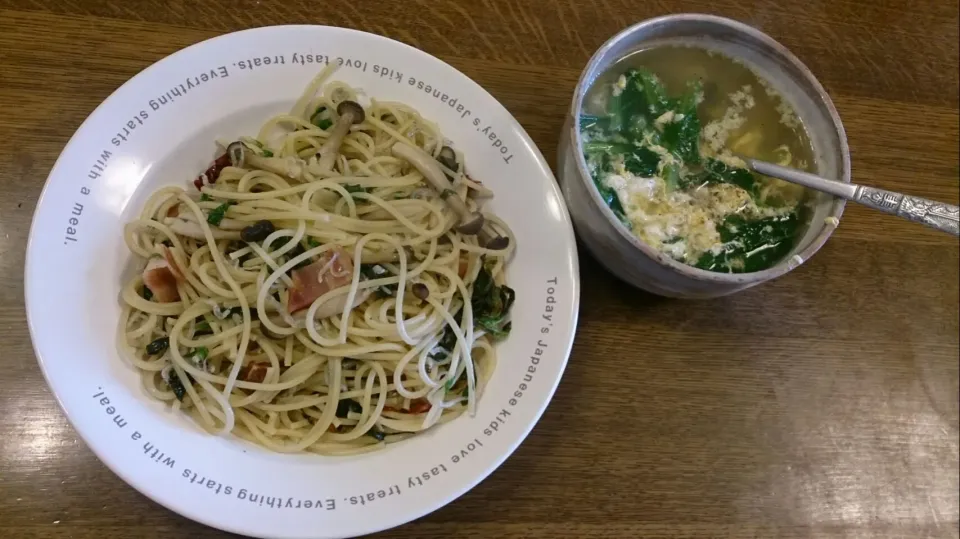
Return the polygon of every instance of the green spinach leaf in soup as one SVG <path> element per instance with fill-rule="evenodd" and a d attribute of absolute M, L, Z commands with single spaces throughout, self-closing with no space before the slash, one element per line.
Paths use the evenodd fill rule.
<path fill-rule="evenodd" d="M 755 201 L 759 195 L 759 185 L 757 179 L 753 173 L 745 169 L 731 166 L 721 161 L 714 159 L 707 159 L 701 172 L 690 176 L 686 183 L 690 186 L 694 187 L 705 184 L 727 183 L 735 185 L 747 191 Z"/>
<path fill-rule="evenodd" d="M 609 133 L 610 119 L 607 117 L 603 117 L 592 115 L 584 114 L 580 116 L 579 127 L 582 133 L 587 134 L 591 134 L 605 136 Z"/>
<path fill-rule="evenodd" d="M 787 255 L 793 247 L 797 236 L 801 230 L 801 219 L 796 211 L 784 215 L 748 221 L 739 215 L 729 215 L 719 229 L 721 241 L 728 245 L 726 249 L 717 255 L 707 251 L 694 265 L 699 268 L 718 272 L 741 273 L 759 271 L 770 267 Z"/>
<path fill-rule="evenodd" d="M 623 129 L 624 123 L 627 116 L 624 110 L 624 104 L 622 94 L 612 93 L 608 99 L 606 107 L 607 111 L 605 126 L 608 136 L 613 133 L 617 133 Z"/>
<path fill-rule="evenodd" d="M 667 95 L 666 89 L 661 82 L 652 72 L 645 70 L 638 70 L 636 77 L 640 82 L 650 115 L 654 117 L 658 117 L 673 108 L 674 103 Z"/>
<path fill-rule="evenodd" d="M 613 212 L 620 221 L 629 226 L 629 222 L 626 217 L 626 213 L 623 208 L 615 190 L 610 187 L 605 183 L 604 178 L 609 174 L 613 172 L 610 155 L 606 153 L 602 153 L 588 158 L 592 163 L 591 176 L 599 194 L 604 202 Z"/>
<path fill-rule="evenodd" d="M 697 113 L 697 107 L 702 91 L 699 81 L 689 85 L 686 94 L 672 106 L 673 119 L 663 126 L 662 142 L 665 147 L 680 158 L 688 165 L 700 163 L 699 141 L 701 130 L 701 125 Z"/>
<path fill-rule="evenodd" d="M 671 164 L 663 167 L 663 179 L 665 183 L 667 191 L 673 191 L 677 189 L 681 186 L 682 178 L 680 172 L 679 166 L 675 164 Z"/>
<path fill-rule="evenodd" d="M 652 177 L 656 175 L 661 156 L 647 148 L 640 147 L 636 147 L 625 157 L 624 164 L 627 171 L 634 175 L 644 177 Z"/>
<path fill-rule="evenodd" d="M 607 103 L 607 110 L 610 121 L 610 130 L 632 138 L 636 140 L 642 139 L 645 134 L 652 132 L 651 126 L 653 121 L 657 116 L 651 112 L 661 105 L 651 105 L 648 97 L 648 91 L 645 87 L 646 81 L 650 79 L 656 80 L 651 74 L 646 74 L 636 69 L 632 69 L 623 74 L 625 84 L 622 89 L 613 92 Z M 655 96 L 660 92 L 655 88 L 649 92 Z"/>

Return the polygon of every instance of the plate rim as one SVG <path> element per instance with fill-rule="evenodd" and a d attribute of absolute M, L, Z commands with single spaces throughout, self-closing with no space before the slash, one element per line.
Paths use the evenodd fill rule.
<path fill-rule="evenodd" d="M 221 34 L 187 45 L 151 63 L 125 81 L 98 104 L 79 125 L 64 145 L 44 181 L 44 185 L 34 207 L 26 244 L 23 282 L 25 311 L 32 349 L 47 387 L 73 430 L 100 462 L 132 489 L 169 511 L 211 528 L 247 536 L 249 532 L 226 521 L 221 522 L 198 511 L 183 510 L 173 507 L 140 480 L 125 471 L 122 459 L 108 459 L 109 452 L 103 451 L 91 442 L 99 433 L 89 427 L 79 428 L 75 415 L 70 412 L 53 382 L 36 339 L 38 321 L 31 314 L 36 299 L 31 300 L 31 274 L 35 256 L 35 234 L 38 229 L 39 210 L 50 195 L 51 179 L 62 172 L 68 151 L 77 141 L 86 127 L 103 114 L 113 100 L 127 88 L 161 67 L 172 63 L 189 52 L 218 41 L 285 30 L 351 32 L 405 49 L 452 70 L 474 85 L 484 95 L 502 108 L 537 164 L 547 173 L 552 182 L 547 182 L 546 192 L 553 195 L 558 202 L 560 218 L 566 225 L 565 235 L 569 249 L 572 295 L 569 318 L 570 330 L 561 349 L 559 370 L 546 389 L 542 403 L 535 407 L 533 417 L 524 427 L 520 435 L 494 458 L 492 464 L 427 506 L 426 510 L 403 513 L 384 512 L 388 515 L 395 514 L 400 518 L 385 517 L 376 521 L 384 524 L 364 525 L 361 519 L 354 537 L 394 529 L 442 509 L 474 488 L 499 469 L 527 438 L 538 423 L 553 399 L 566 370 L 578 330 L 581 293 L 579 251 L 570 213 L 553 171 L 542 152 L 516 117 L 483 86 L 455 67 L 426 51 L 389 37 L 357 29 L 327 25 L 301 24 L 282 24 L 254 27 Z M 257 535 L 266 539 L 289 539 L 290 535 Z"/>

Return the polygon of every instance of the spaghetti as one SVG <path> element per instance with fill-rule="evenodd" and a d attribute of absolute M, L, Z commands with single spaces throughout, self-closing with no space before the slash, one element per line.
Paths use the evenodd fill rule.
<path fill-rule="evenodd" d="M 346 454 L 373 451 L 466 413 L 473 413 L 496 364 L 495 342 L 509 335 L 514 292 L 505 283 L 504 266 L 516 247 L 506 223 L 481 208 L 493 193 L 464 173 L 463 154 L 451 148 L 436 126 L 406 104 L 373 100 L 365 108 L 358 103 L 358 91 L 341 82 L 327 82 L 332 70 L 326 69 L 312 81 L 291 112 L 269 119 L 257 135 L 230 142 L 211 167 L 194 182 L 198 193 L 169 185 L 151 195 L 139 217 L 125 226 L 124 238 L 132 253 L 148 261 L 143 271 L 124 286 L 119 345 L 140 374 L 149 394 L 185 412 L 210 433 L 231 433 L 275 451 Z"/>

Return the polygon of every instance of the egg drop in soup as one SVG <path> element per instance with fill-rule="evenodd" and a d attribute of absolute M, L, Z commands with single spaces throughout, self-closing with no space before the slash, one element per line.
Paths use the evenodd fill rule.
<path fill-rule="evenodd" d="M 602 199 L 633 234 L 653 248 L 685 264 L 710 271 L 736 273 L 759 271 L 773 266 L 790 253 L 806 229 L 810 211 L 808 193 L 804 188 L 749 171 L 741 155 L 811 172 L 815 171 L 814 155 L 808 135 L 793 109 L 768 83 L 743 64 L 721 54 L 697 47 L 665 46 L 639 51 L 620 60 L 591 85 L 584 102 L 580 126 L 586 163 Z"/>

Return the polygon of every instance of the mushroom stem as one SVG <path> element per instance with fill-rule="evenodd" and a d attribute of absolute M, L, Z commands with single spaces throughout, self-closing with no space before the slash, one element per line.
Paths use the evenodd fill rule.
<path fill-rule="evenodd" d="M 362 106 L 355 102 L 351 101 L 343 101 L 338 105 L 337 110 L 339 116 L 336 123 L 331 132 L 329 137 L 320 148 L 317 153 L 319 170 L 328 171 L 332 169 L 337 157 L 339 148 L 352 125 L 360 123 L 364 120 L 365 116 Z"/>
<path fill-rule="evenodd" d="M 405 160 L 419 170 L 426 180 L 440 195 L 441 199 L 445 200 L 447 204 L 460 218 L 460 223 L 457 228 L 460 233 L 471 235 L 477 234 L 481 244 L 485 244 L 494 238 L 483 228 L 484 218 L 480 212 L 471 212 L 464 202 L 455 192 L 452 185 L 435 160 L 420 149 L 398 141 L 392 147 L 391 151 L 394 156 Z"/>
<path fill-rule="evenodd" d="M 227 152 L 230 157 L 231 165 L 240 168 L 250 168 L 268 171 L 281 176 L 293 179 L 301 179 L 303 174 L 304 162 L 300 159 L 292 156 L 283 158 L 275 157 L 263 157 L 256 154 L 247 149 L 242 142 L 237 141 L 230 144 L 227 148 Z"/>

